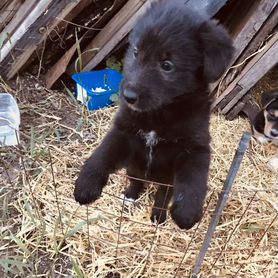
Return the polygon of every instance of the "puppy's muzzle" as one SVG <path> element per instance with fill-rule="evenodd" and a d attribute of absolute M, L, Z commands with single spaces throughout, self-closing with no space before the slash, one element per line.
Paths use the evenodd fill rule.
<path fill-rule="evenodd" d="M 133 91 L 128 89 L 125 89 L 123 92 L 124 99 L 125 99 L 127 103 L 131 104 L 135 104 L 138 98 L 137 94 Z"/>

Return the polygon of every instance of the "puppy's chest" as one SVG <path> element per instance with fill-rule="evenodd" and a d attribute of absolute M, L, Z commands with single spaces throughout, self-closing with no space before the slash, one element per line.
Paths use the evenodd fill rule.
<path fill-rule="evenodd" d="M 142 154 L 147 152 L 148 157 L 152 160 L 153 158 L 152 156 L 153 154 L 166 156 L 170 153 L 175 152 L 180 149 L 182 145 L 177 138 L 170 138 L 165 134 L 160 135 L 157 131 L 153 130 L 149 131 L 145 131 L 141 129 L 137 132 L 137 137 L 140 141 L 140 146 L 139 151 L 142 151 Z"/>
<path fill-rule="evenodd" d="M 139 130 L 137 134 L 138 134 L 140 138 L 144 141 L 146 147 L 148 148 L 152 148 L 157 145 L 160 141 L 163 141 L 163 139 L 158 136 L 157 132 L 153 130 L 148 132 L 142 131 L 144 130 Z"/>
<path fill-rule="evenodd" d="M 136 136 L 139 136 L 141 144 L 139 145 L 141 146 L 138 150 L 138 156 L 142 158 L 145 161 L 144 166 L 146 175 L 150 174 L 154 170 L 162 169 L 167 165 L 174 159 L 179 151 L 178 145 L 174 142 L 169 141 L 158 134 L 155 130 L 147 131 L 139 130 Z"/>
<path fill-rule="evenodd" d="M 146 161 L 146 172 L 145 174 L 149 171 L 151 166 L 153 162 L 154 154 L 155 151 L 157 146 L 163 139 L 158 136 L 157 132 L 153 130 L 146 132 L 142 130 L 139 130 L 137 134 L 143 143 L 143 148 L 141 154 L 142 155 L 143 155 Z"/>

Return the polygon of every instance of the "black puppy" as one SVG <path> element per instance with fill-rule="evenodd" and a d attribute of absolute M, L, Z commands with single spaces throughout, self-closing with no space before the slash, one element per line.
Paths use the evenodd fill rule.
<path fill-rule="evenodd" d="M 155 196 L 155 202 L 151 218 L 160 222 L 165 221 L 167 205 L 172 197 L 172 204 L 170 210 L 172 218 L 180 228 L 190 229 L 201 218 L 203 202 L 206 194 L 210 154 L 209 118 L 211 101 L 209 97 L 208 83 L 217 80 L 224 72 L 231 58 L 233 49 L 231 40 L 224 29 L 215 22 L 185 7 L 185 1 L 170 1 L 162 0 L 153 4 L 146 13 L 137 23 L 130 37 L 130 46 L 127 53 L 124 66 L 124 73 L 125 77 L 121 87 L 121 103 L 112 128 L 90 158 L 85 163 L 76 182 L 74 194 L 76 200 L 81 204 L 87 204 L 99 198 L 110 174 L 120 168 L 125 167 L 129 176 L 146 179 L 156 182 L 175 185 L 167 191 L 167 186 L 159 186 Z M 125 192 L 126 198 L 137 199 L 144 186 L 143 182 L 131 179 L 129 188 Z"/>
<path fill-rule="evenodd" d="M 262 94 L 262 98 L 261 100 L 263 108 L 256 117 L 252 126 L 254 137 L 261 143 L 275 142 L 278 143 L 278 89 L 270 91 L 267 91 Z"/>

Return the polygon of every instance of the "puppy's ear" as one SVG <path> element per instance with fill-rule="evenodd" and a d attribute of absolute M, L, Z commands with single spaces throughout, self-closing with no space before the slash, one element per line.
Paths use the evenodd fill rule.
<path fill-rule="evenodd" d="M 201 46 L 203 50 L 204 54 L 204 75 L 209 82 L 213 82 L 219 79 L 225 71 L 228 66 L 233 54 L 233 46 L 232 41 L 226 30 L 221 25 L 217 25 L 217 21 L 211 20 L 206 22 L 202 23 L 199 29 L 199 34 L 201 41 Z"/>
<path fill-rule="evenodd" d="M 267 106 L 270 102 L 276 98 L 278 98 L 278 90 L 271 90 L 273 91 L 269 91 L 263 92 L 261 99 L 261 102 L 263 107 Z"/>

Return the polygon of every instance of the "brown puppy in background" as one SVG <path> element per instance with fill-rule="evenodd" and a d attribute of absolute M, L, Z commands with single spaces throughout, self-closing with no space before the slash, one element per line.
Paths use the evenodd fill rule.
<path fill-rule="evenodd" d="M 260 143 L 264 143 L 273 142 L 278 143 L 278 89 L 276 89 L 271 91 L 267 91 L 262 94 L 262 100 L 261 100 L 263 107 L 262 109 L 256 117 L 252 126 L 254 136 Z"/>

